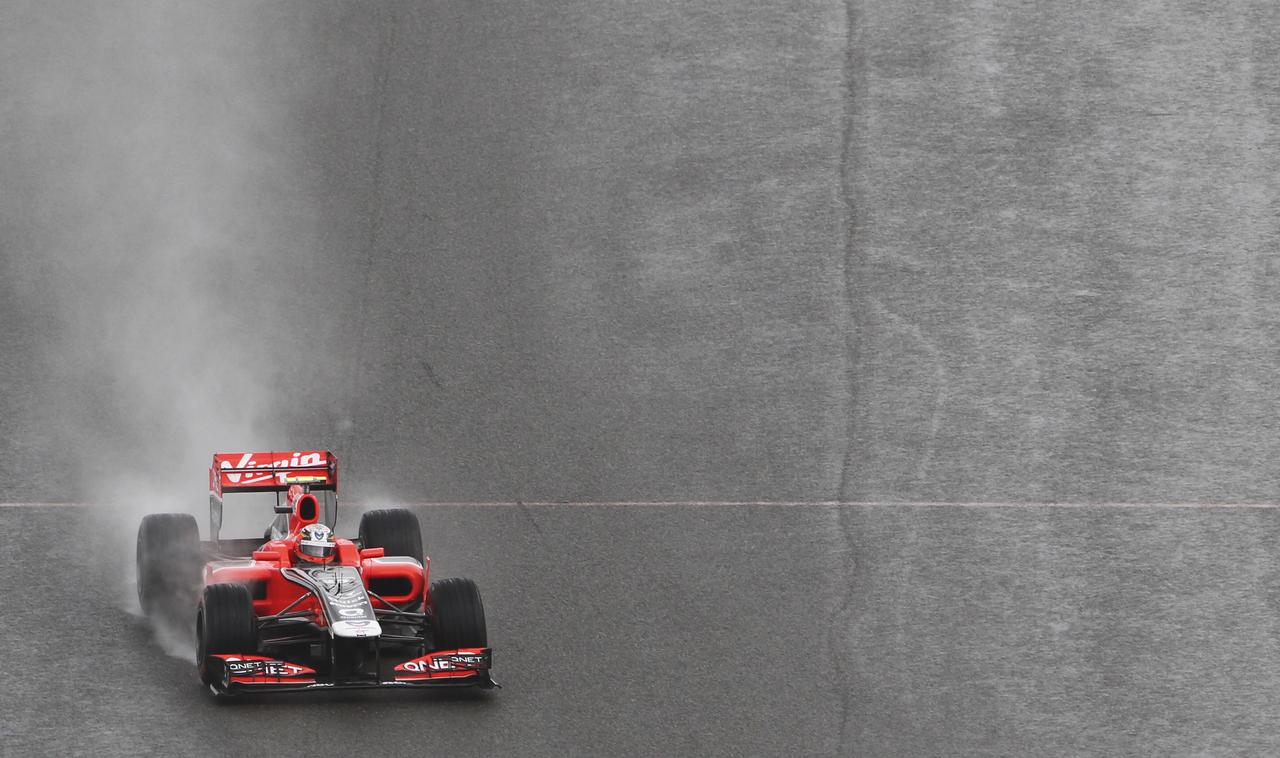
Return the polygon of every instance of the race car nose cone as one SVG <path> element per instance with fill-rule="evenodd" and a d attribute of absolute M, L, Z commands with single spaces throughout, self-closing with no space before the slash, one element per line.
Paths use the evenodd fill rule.
<path fill-rule="evenodd" d="M 332 622 L 332 632 L 335 637 L 350 638 L 370 638 L 380 636 L 382 631 L 377 621 L 360 619 L 362 620 L 343 620 Z"/>

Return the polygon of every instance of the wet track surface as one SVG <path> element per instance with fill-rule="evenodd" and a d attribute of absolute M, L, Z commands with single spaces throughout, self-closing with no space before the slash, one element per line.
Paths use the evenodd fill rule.
<path fill-rule="evenodd" d="M 199 686 L 191 661 L 164 655 L 146 622 L 128 612 L 127 566 L 86 556 L 47 573 L 36 562 L 12 564 L 5 570 L 6 600 L 24 614 L 4 625 L 7 686 L 0 701 L 8 715 L 3 729 L 7 755 L 35 753 L 129 755 L 157 751 L 178 754 L 239 755 L 259 749 L 265 735 L 304 732 L 332 749 L 369 747 L 395 754 L 487 755 L 716 754 L 830 752 L 840 717 L 826 635 L 834 593 L 830 513 L 821 509 L 512 507 L 418 508 L 436 576 L 462 575 L 477 579 L 484 593 L 498 680 L 505 688 L 488 693 L 333 693 L 244 698 L 222 707 Z M 48 552 L 64 553 L 95 530 L 94 514 L 79 509 L 2 509 L 0 515 L 6 534 L 46 535 Z M 60 633 L 30 633 L 53 621 Z"/>
<path fill-rule="evenodd" d="M 417 507 L 437 575 L 471 575 L 484 591 L 500 689 L 491 693 L 335 693 L 246 698 L 220 706 L 198 684 L 190 660 L 165 655 L 148 625 L 133 614 L 122 562 L 72 550 L 103 526 L 92 512 L 78 509 L 0 509 L 7 563 L 3 576 L 10 613 L 3 628 L 7 683 L 1 694 L 6 754 L 129 755 L 153 751 L 235 756 L 259 748 L 263 736 L 306 723 L 307 733 L 333 747 L 453 754 L 622 755 L 1211 754 L 1265 754 L 1280 723 L 1266 706 L 1279 695 L 1275 540 L 1280 537 L 1274 511 L 1129 508 L 981 508 L 883 506 L 704 506 L 527 506 Z M 851 536 L 847 543 L 834 523 L 839 517 Z"/>
<path fill-rule="evenodd" d="M 309 2 L 188 4 L 141 0 L 85 11 L 79 3 L 13 2 L 0 11 L 0 149 L 0 501 L 110 501 L 86 508 L 1 507 L 0 753 L 16 755 L 248 754 L 274 733 L 370 753 L 581 755 L 1258 755 L 1278 752 L 1280 510 L 1242 506 L 1276 501 L 1280 469 L 1279 329 L 1280 80 L 1272 3 L 772 2 L 504 4 Z M 341 459 L 347 502 L 496 501 L 499 505 L 418 507 L 436 574 L 473 576 L 484 590 L 501 691 L 486 695 L 327 694 L 217 705 L 199 690 L 192 667 L 128 608 L 132 530 L 144 511 L 201 510 L 206 461 L 214 448 L 327 446 Z M 810 505 L 693 505 L 689 501 L 765 501 Z"/>

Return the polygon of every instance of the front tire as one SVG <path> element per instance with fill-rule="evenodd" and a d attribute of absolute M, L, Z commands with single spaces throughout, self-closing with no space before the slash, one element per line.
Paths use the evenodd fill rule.
<path fill-rule="evenodd" d="M 449 650 L 462 648 L 487 647 L 487 630 L 483 605 L 477 585 L 473 580 L 461 578 L 449 578 L 432 582 L 430 588 L 430 609 L 432 640 L 435 650 Z"/>
<path fill-rule="evenodd" d="M 206 586 L 197 613 L 197 665 L 201 681 L 212 685 L 220 671 L 209 666 L 208 656 L 216 654 L 257 654 L 259 646 L 258 626 L 251 595 L 247 587 L 239 584 L 222 583 Z"/>
<path fill-rule="evenodd" d="M 137 540 L 137 592 L 143 612 L 148 615 L 165 612 L 178 613 L 186 618 L 194 598 L 194 593 L 199 585 L 200 560 L 198 527 L 195 518 L 189 514 L 168 513 L 146 515 L 140 523 Z"/>
<path fill-rule="evenodd" d="M 359 539 L 362 548 L 383 548 L 386 556 L 406 556 L 415 558 L 419 563 L 423 563 L 423 547 L 419 521 L 413 513 L 405 508 L 371 510 L 362 514 L 359 527 Z"/>

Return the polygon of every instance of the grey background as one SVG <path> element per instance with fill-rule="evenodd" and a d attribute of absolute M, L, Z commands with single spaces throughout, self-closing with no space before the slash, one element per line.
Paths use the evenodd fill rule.
<path fill-rule="evenodd" d="M 448 3 L 13 4 L 0 10 L 0 156 L 0 500 L 92 500 L 93 511 L 3 508 L 4 582 L 21 613 L 3 617 L 5 751 L 133 753 L 151 746 L 239 753 L 267 726 L 304 717 L 337 741 L 352 727 L 383 749 L 413 746 L 406 722 L 457 753 L 778 755 L 1263 754 L 1275 751 L 1275 511 L 1265 508 L 1017 507 L 1017 503 L 1265 503 L 1274 499 L 1275 123 L 1280 85 L 1271 3 L 1023 3 L 512 3 L 489 9 Z M 199 507 L 203 462 L 214 447 L 315 445 L 338 451 L 354 501 L 850 500 L 864 506 L 421 508 L 429 548 L 444 573 L 475 575 L 485 590 L 505 690 L 490 698 L 423 702 L 354 697 L 219 709 L 200 696 L 187 663 L 166 656 L 127 609 L 129 533 L 140 511 Z M 47 635 L 42 610 L 79 602 L 88 610 Z M 58 654 L 77 678 L 48 677 L 38 665 Z M 915 501 L 1006 503 L 1012 507 L 925 507 Z"/>

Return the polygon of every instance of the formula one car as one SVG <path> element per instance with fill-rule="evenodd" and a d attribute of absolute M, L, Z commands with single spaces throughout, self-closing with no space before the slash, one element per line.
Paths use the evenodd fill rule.
<path fill-rule="evenodd" d="M 337 461 L 329 451 L 215 453 L 210 471 L 210 541 L 200 542 L 195 517 L 185 513 L 152 514 L 142 518 L 137 541 L 137 592 L 145 613 L 180 621 L 195 616 L 197 649 L 196 662 L 201 681 L 220 697 L 237 693 L 382 687 L 496 686 L 490 675 L 491 657 L 481 596 L 474 581 L 454 578 L 429 582 L 430 559 L 424 557 L 418 519 L 404 508 L 364 512 L 356 540 L 337 538 L 330 529 L 336 523 L 338 474 Z M 225 493 L 276 493 L 275 518 L 262 539 L 219 539 Z"/>

